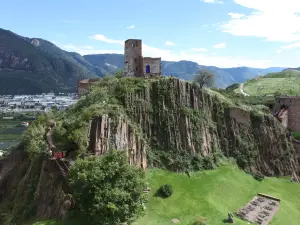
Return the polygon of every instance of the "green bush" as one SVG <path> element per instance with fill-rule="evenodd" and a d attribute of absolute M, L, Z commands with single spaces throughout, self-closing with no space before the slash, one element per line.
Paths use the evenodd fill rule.
<path fill-rule="evenodd" d="M 263 181 L 264 179 L 264 175 L 260 173 L 253 173 L 252 175 L 254 178 L 255 179 L 259 181 Z"/>
<path fill-rule="evenodd" d="M 172 185 L 168 184 L 166 184 L 162 185 L 159 189 L 158 188 L 157 195 L 163 198 L 167 198 L 171 196 L 173 194 L 173 190 Z"/>
<path fill-rule="evenodd" d="M 72 193 L 76 203 L 76 207 L 72 213 L 75 216 L 81 218 L 86 218 L 86 224 L 93 225 L 103 225 L 120 224 L 126 222 L 131 222 L 141 215 L 144 209 L 142 203 L 146 202 L 148 196 L 143 191 L 146 187 L 145 175 L 144 171 L 128 164 L 125 152 L 121 151 L 111 151 L 100 157 L 92 156 L 85 159 L 79 159 L 70 170 L 69 175 L 69 183 L 73 193 Z"/>

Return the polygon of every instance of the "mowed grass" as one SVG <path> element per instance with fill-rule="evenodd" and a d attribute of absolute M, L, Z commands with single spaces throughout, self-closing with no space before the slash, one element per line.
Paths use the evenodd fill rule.
<path fill-rule="evenodd" d="M 267 178 L 261 182 L 257 181 L 232 164 L 222 166 L 214 171 L 209 171 L 194 173 L 191 178 L 183 174 L 177 174 L 170 172 L 156 169 L 149 171 L 148 176 L 151 183 L 152 196 L 161 184 L 169 183 L 173 185 L 174 193 L 170 198 L 166 199 L 151 196 L 146 215 L 137 221 L 134 225 L 153 225 L 157 224 L 164 225 L 172 224 L 171 219 L 178 218 L 182 224 L 188 225 L 193 223 L 197 217 L 203 217 L 207 218 L 208 222 L 213 225 L 224 224 L 223 220 L 226 219 L 228 212 L 235 212 L 250 200 L 258 193 L 263 193 L 277 197 L 282 200 L 279 212 L 275 216 L 271 224 L 276 225 L 288 224 L 291 225 L 300 225 L 300 201 L 297 197 L 300 193 L 300 184 L 291 183 L 289 179 Z M 236 224 L 248 224 L 248 222 L 238 220 Z"/>
<path fill-rule="evenodd" d="M 262 193 L 275 196 L 281 199 L 281 203 L 279 211 L 275 216 L 271 224 L 274 225 L 281 225 L 285 224 L 292 225 L 300 225 L 300 184 L 290 182 L 288 178 L 267 178 L 261 182 L 254 179 L 232 164 L 222 165 L 217 170 L 192 173 L 191 178 L 184 174 L 180 174 L 158 169 L 152 169 L 148 171 L 147 175 L 151 188 L 150 196 L 145 216 L 137 220 L 133 225 L 169 225 L 173 224 L 171 220 L 178 217 L 181 225 L 191 225 L 199 217 L 205 217 L 210 225 L 216 225 L 223 224 L 228 212 L 235 212 L 250 200 L 258 193 Z M 154 197 L 155 192 L 161 185 L 166 183 L 172 184 L 174 192 L 172 196 L 166 199 Z M 48 221 L 46 222 L 36 223 L 36 225 L 64 225 L 60 222 Z M 244 225 L 249 223 L 236 218 L 236 225 Z"/>
<path fill-rule="evenodd" d="M 265 76 L 261 78 L 256 80 L 254 79 L 250 80 L 244 84 L 244 91 L 250 95 L 264 95 L 273 94 L 276 92 L 278 92 L 292 96 L 296 96 L 300 95 L 300 71 L 294 71 L 290 70 L 292 71 L 286 71 L 279 73 L 272 73 Z"/>

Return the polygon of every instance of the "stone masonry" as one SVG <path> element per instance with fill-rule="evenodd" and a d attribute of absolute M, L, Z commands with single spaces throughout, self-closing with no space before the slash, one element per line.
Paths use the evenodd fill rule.
<path fill-rule="evenodd" d="M 143 59 L 144 69 L 144 73 L 145 77 L 153 77 L 160 76 L 161 74 L 161 58 L 157 58 L 145 57 Z"/>
<path fill-rule="evenodd" d="M 123 76 L 126 77 L 147 77 L 145 78 L 159 76 L 161 75 L 161 58 L 157 58 L 145 57 L 143 59 L 142 52 L 142 40 L 136 39 L 129 39 L 125 41 L 124 58 L 124 71 Z"/>
<path fill-rule="evenodd" d="M 101 78 L 97 78 L 93 79 L 87 79 L 79 81 L 78 86 L 78 95 L 81 96 L 85 94 L 90 86 L 93 84 L 94 84 L 100 81 Z"/>
<path fill-rule="evenodd" d="M 124 75 L 122 76 L 131 77 L 131 76 L 138 77 L 144 77 L 143 68 L 142 46 L 142 41 L 140 40 L 134 39 L 130 39 L 125 41 L 124 60 Z"/>
<path fill-rule="evenodd" d="M 283 105 L 287 106 L 288 107 L 287 111 L 287 115 L 285 116 L 287 119 L 287 125 L 284 127 L 291 129 L 291 131 L 300 131 L 300 119 L 299 115 L 300 111 L 300 97 L 290 97 L 286 96 L 284 97 L 280 97 L 276 98 L 276 100 L 274 110 L 276 112 L 278 112 Z"/>

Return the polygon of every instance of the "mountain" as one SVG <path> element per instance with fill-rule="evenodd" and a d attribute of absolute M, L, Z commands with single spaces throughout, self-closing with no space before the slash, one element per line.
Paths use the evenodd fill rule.
<path fill-rule="evenodd" d="M 269 73 L 281 71 L 286 68 L 274 67 L 264 69 L 244 67 L 228 68 L 220 68 L 212 66 L 208 66 L 200 65 L 195 62 L 187 61 L 183 60 L 178 62 L 166 61 L 162 61 L 162 73 L 165 75 L 172 75 L 181 79 L 188 80 L 192 80 L 195 73 L 200 70 L 208 70 L 216 74 L 216 86 L 220 88 L 224 88 L 234 83 L 242 83 L 259 75 L 265 75 Z M 95 55 L 87 55 L 83 56 L 85 60 L 96 66 L 103 68 L 107 71 L 112 72 L 123 69 L 124 54 L 97 54 Z"/>
<path fill-rule="evenodd" d="M 0 29 L 0 94 L 30 94 L 53 91 L 57 92 L 60 91 L 65 92 L 74 91 L 78 81 L 87 78 L 97 77 L 102 74 L 93 66 L 89 63 L 84 61 L 80 62 L 73 57 L 74 53 L 70 53 L 62 50 L 50 42 L 37 38 L 28 38 L 20 36 L 10 31 L 6 30 Z M 95 70 L 92 70 L 86 65 L 88 65 Z"/>
<path fill-rule="evenodd" d="M 124 56 L 121 54 L 106 54 L 86 55 L 82 56 L 77 53 L 64 51 L 49 41 L 38 38 L 31 38 L 23 37 L 8 30 L 0 29 L 0 94 L 31 94 L 54 91 L 55 92 L 75 92 L 78 81 L 86 78 L 103 77 L 104 75 L 113 73 L 123 69 Z M 162 73 L 165 75 L 172 75 L 185 80 L 192 80 L 195 73 L 200 70 L 206 69 L 211 71 L 216 74 L 216 86 L 222 88 L 226 87 L 234 83 L 244 82 L 260 74 L 264 75 L 270 72 L 279 72 L 286 68 L 275 68 L 261 69 L 244 67 L 230 68 L 222 68 L 200 65 L 194 62 L 182 60 L 178 62 L 162 61 Z"/>

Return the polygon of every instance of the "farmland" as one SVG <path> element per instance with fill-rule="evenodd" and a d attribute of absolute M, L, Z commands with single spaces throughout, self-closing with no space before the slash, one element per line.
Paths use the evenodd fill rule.
<path fill-rule="evenodd" d="M 15 145 L 19 143 L 19 141 L 21 138 L 22 134 L 26 128 L 22 125 L 22 122 L 24 121 L 18 120 L 0 120 L 0 149 L 5 149 Z"/>

